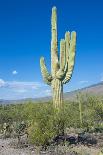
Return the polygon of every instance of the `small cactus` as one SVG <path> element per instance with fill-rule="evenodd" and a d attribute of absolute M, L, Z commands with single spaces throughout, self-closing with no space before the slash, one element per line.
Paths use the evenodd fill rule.
<path fill-rule="evenodd" d="M 80 124 L 80 125 L 82 129 L 83 122 L 82 109 L 82 105 L 83 97 L 81 93 L 79 92 L 77 95 L 77 99 L 79 103 L 79 112 Z"/>
<path fill-rule="evenodd" d="M 60 40 L 60 57 L 59 59 L 58 53 L 57 36 L 57 18 L 56 7 L 53 7 L 52 10 L 51 27 L 52 27 L 51 30 L 52 39 L 51 40 L 51 75 L 48 71 L 44 60 L 44 57 L 41 57 L 40 61 L 41 71 L 43 78 L 46 83 L 52 87 L 53 103 L 54 107 L 58 109 L 64 108 L 63 107 L 63 84 L 66 84 L 71 78 L 74 66 L 75 53 L 76 39 L 76 32 L 73 31 L 70 36 L 70 32 L 66 32 L 65 34 L 65 38 Z"/>

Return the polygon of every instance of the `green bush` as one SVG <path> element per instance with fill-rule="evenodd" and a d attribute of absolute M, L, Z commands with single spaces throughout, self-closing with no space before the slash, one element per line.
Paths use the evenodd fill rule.
<path fill-rule="evenodd" d="M 4 123 L 7 123 L 11 125 L 15 122 L 16 124 L 20 124 L 23 121 L 28 125 L 29 139 L 30 142 L 37 145 L 45 145 L 54 137 L 62 132 L 67 128 L 80 128 L 93 131 L 92 130 L 96 131 L 97 129 L 103 131 L 103 103 L 101 98 L 100 97 L 85 95 L 80 95 L 79 100 L 73 101 L 65 102 L 64 106 L 64 110 L 60 113 L 59 114 L 53 109 L 52 104 L 51 102 L 43 103 L 34 103 L 30 101 L 23 104 L 0 105 L 0 126 L 1 130 Z M 82 118 L 80 120 L 80 113 L 79 104 L 81 101 L 81 114 Z M 81 127 L 81 123 L 82 121 L 82 125 Z"/>
<path fill-rule="evenodd" d="M 47 103 L 49 104 L 41 104 L 43 105 L 38 104 L 36 108 L 36 112 L 34 108 L 35 113 L 31 113 L 33 114 L 31 115 L 35 115 L 35 119 L 34 116 L 31 116 L 34 118 L 32 122 L 31 123 L 30 127 L 28 128 L 29 136 L 29 141 L 34 144 L 37 145 L 43 145 L 43 146 L 47 144 L 56 134 L 56 130 L 54 129 L 53 114 L 54 112 L 51 104 Z"/>

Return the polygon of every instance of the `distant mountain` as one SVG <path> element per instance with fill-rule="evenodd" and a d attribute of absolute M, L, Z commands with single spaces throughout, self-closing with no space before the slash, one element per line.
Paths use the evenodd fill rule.
<path fill-rule="evenodd" d="M 84 93 L 85 95 L 85 93 L 90 95 L 103 96 L 103 82 L 99 82 L 101 83 L 94 84 L 84 88 L 80 89 L 70 92 L 65 93 L 64 95 L 64 99 L 66 100 L 70 100 L 75 98 L 78 93 L 79 92 Z"/>
<path fill-rule="evenodd" d="M 102 82 L 92 85 L 89 86 L 84 88 L 69 92 L 64 93 L 64 98 L 66 101 L 69 100 L 75 100 L 76 96 L 78 93 L 78 92 L 85 93 L 93 95 L 103 96 L 103 82 Z M 51 100 L 52 99 L 51 96 L 47 96 L 49 97 L 35 98 L 36 99 L 29 98 L 18 100 L 0 100 L 0 104 L 11 104 L 9 103 L 13 104 L 12 103 L 18 104 L 16 103 L 22 103 L 26 101 L 41 102 L 47 102 Z"/>
<path fill-rule="evenodd" d="M 75 100 L 76 97 L 79 92 L 83 93 L 86 94 L 84 93 L 92 95 L 103 96 L 103 82 L 99 82 L 101 83 L 94 84 L 84 88 L 69 92 L 64 93 L 64 100 L 68 101 L 69 100 Z M 36 101 L 41 102 L 46 102 L 52 99 L 50 98 L 52 97 L 45 97 L 37 99 L 36 100 Z"/>

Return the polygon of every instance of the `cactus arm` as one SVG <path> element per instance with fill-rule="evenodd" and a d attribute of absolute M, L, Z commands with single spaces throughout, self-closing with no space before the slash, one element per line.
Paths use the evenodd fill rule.
<path fill-rule="evenodd" d="M 56 7 L 53 7 L 52 10 L 51 25 L 51 38 L 52 36 L 51 43 L 51 68 L 52 76 L 55 76 L 56 72 L 59 68 L 58 55 L 57 40 L 57 18 Z"/>
<path fill-rule="evenodd" d="M 43 77 L 43 81 L 44 80 L 46 84 L 51 85 L 52 78 L 47 69 L 46 65 L 45 64 L 44 57 L 41 57 L 40 62 L 41 72 Z"/>
<path fill-rule="evenodd" d="M 60 44 L 60 69 L 63 70 L 64 70 L 66 62 L 66 51 L 65 46 L 66 48 L 65 44 L 65 40 L 63 39 L 61 39 Z"/>
<path fill-rule="evenodd" d="M 70 44 L 70 32 L 66 32 L 65 35 L 66 48 L 66 60 L 67 62 L 69 58 L 69 54 Z"/>
<path fill-rule="evenodd" d="M 65 83 L 69 82 L 70 78 L 71 79 L 74 66 L 75 56 L 75 52 L 76 38 L 76 32 L 72 32 L 70 43 L 69 53 L 68 58 L 68 70 L 66 74 L 64 81 L 63 79 L 63 84 L 67 84 Z"/>
<path fill-rule="evenodd" d="M 68 64 L 68 60 L 66 63 L 66 43 L 64 39 L 61 39 L 60 44 L 60 68 L 57 72 L 56 74 L 56 78 L 63 81 L 64 77 L 65 78 L 67 72 Z"/>

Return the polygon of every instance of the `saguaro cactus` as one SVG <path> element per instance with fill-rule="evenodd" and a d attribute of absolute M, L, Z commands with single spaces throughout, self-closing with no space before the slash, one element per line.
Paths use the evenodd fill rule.
<path fill-rule="evenodd" d="M 49 73 L 45 64 L 44 57 L 41 57 L 40 62 L 41 70 L 43 78 L 46 83 L 52 87 L 53 103 L 54 107 L 58 109 L 59 107 L 59 109 L 63 107 L 63 84 L 66 84 L 71 78 L 74 66 L 75 51 L 76 39 L 76 32 L 73 31 L 70 37 L 70 32 L 66 32 L 65 34 L 65 38 L 60 40 L 60 59 L 58 53 L 57 36 L 57 18 L 56 7 L 53 7 L 52 9 L 51 26 L 51 38 L 52 36 L 51 43 L 51 74 Z"/>

